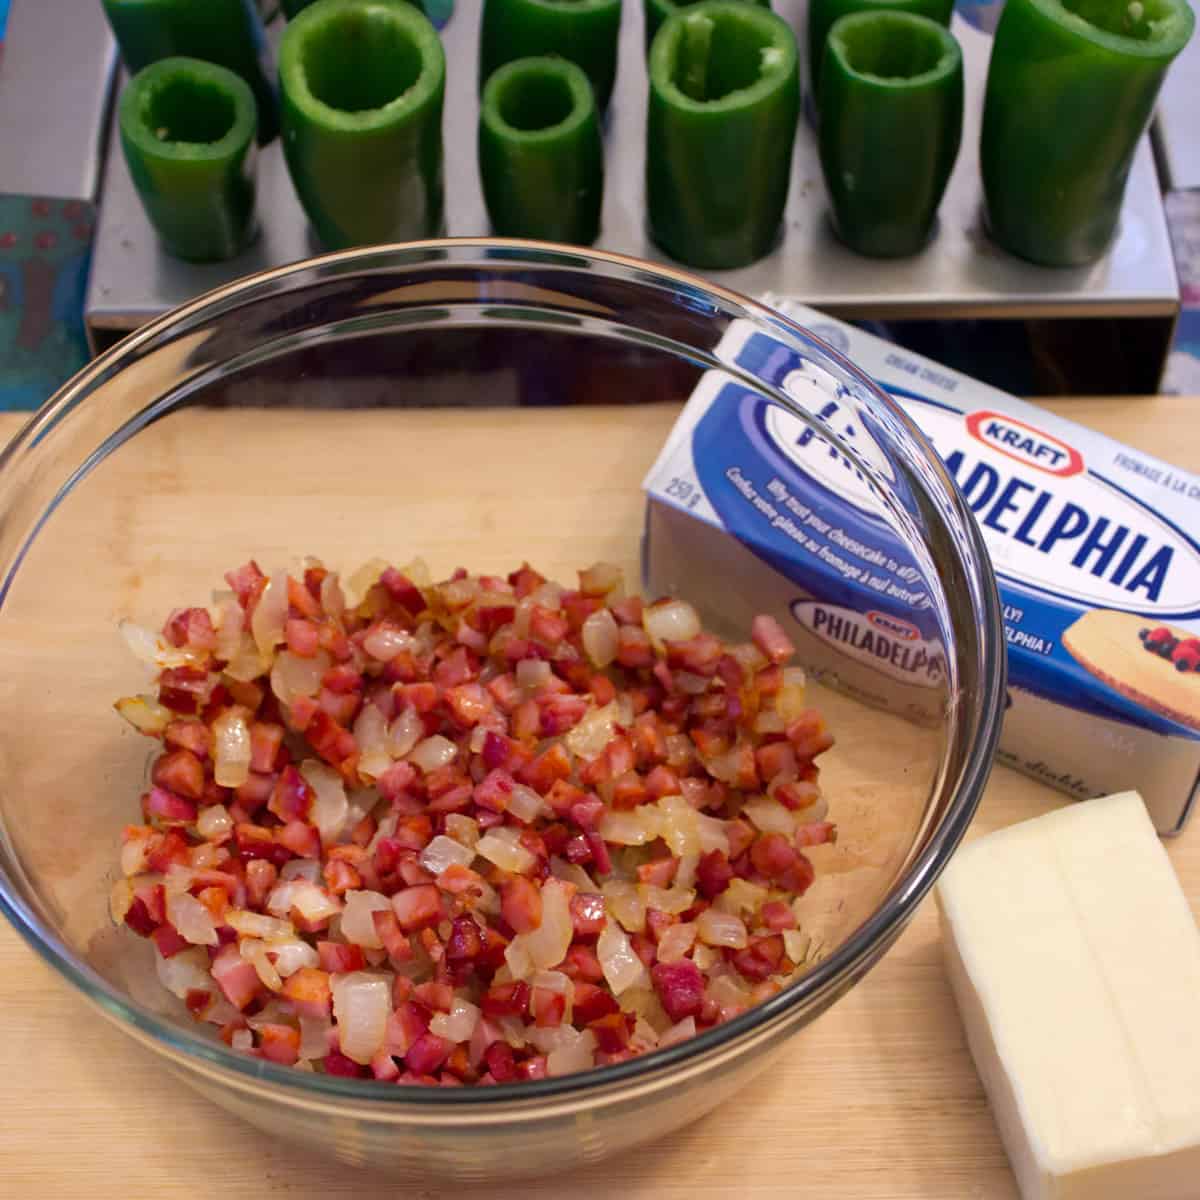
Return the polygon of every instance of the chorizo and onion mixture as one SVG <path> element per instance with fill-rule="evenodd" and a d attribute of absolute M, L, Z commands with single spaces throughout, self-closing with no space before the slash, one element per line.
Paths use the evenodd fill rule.
<path fill-rule="evenodd" d="M 236 1050 L 300 1069 L 395 1083 L 454 1086 L 542 1078 L 609 1064 L 690 1038 L 782 989 L 810 954 L 801 901 L 815 874 L 805 849 L 834 839 L 814 760 L 833 743 L 821 714 L 806 705 L 804 672 L 787 664 L 795 649 L 773 617 L 756 617 L 747 642 L 732 645 L 705 631 L 689 603 L 625 595 L 619 570 L 603 563 L 581 571 L 575 588 L 557 586 L 526 564 L 506 577 L 455 575 L 436 584 L 419 561 L 402 570 L 376 560 L 345 582 L 311 559 L 301 574 L 264 574 L 253 561 L 229 573 L 212 606 L 173 611 L 159 636 L 126 622 L 125 639 L 155 671 L 154 691 L 117 702 L 122 717 L 162 744 L 140 803 L 145 822 L 124 829 L 111 915 L 154 943 L 160 982 Z"/>

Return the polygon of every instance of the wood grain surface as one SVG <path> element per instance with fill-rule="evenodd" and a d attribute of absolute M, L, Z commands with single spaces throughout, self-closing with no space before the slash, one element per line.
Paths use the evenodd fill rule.
<path fill-rule="evenodd" d="M 558 1180 L 483 1189 L 423 1187 L 325 1162 L 258 1134 L 195 1095 L 163 1071 L 158 1062 L 85 1006 L 6 924 L 0 923 L 0 1015 L 5 1029 L 0 1130 L 0 1197 L 36 1200 L 87 1196 L 89 1200 L 297 1197 L 436 1200 L 531 1200 L 568 1195 L 593 1200 L 694 1200 L 706 1197 L 813 1197 L 822 1200 L 1014 1200 L 1016 1190 L 966 1047 L 942 967 L 934 908 L 929 901 L 883 963 L 781 1055 L 776 1069 L 722 1111 L 637 1154 Z M 549 556 L 573 563 L 570 523 L 604 528 L 631 545 L 640 525 L 639 481 L 649 446 L 660 445 L 676 410 L 664 407 L 596 411 L 587 421 L 572 421 L 551 444 L 536 444 L 492 410 L 478 413 L 481 441 L 495 455 L 549 455 L 568 465 L 582 453 L 607 465 L 600 487 L 558 498 L 570 512 L 541 517 L 536 529 L 564 532 L 565 543 Z M 1047 407 L 1192 470 L 1200 470 L 1200 400 L 1157 397 L 1059 401 Z M 1046 811 L 1063 801 L 1057 794 L 1003 769 L 996 769 L 972 836 Z M 1168 846 L 1195 912 L 1200 908 L 1200 829 L 1192 828 Z M 504 532 L 487 523 L 471 536 L 486 539 L 490 558 Z M 0 437 L 10 436 L 20 421 L 0 417 Z M 459 550 L 470 550 L 469 537 L 455 530 Z M 294 496 L 302 509 L 305 483 L 297 480 Z M 532 554 L 514 534 L 513 554 Z M 292 492 L 273 497 L 284 510 Z"/>

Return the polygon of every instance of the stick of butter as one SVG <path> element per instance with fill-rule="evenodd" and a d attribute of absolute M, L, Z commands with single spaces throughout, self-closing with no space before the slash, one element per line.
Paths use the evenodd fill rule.
<path fill-rule="evenodd" d="M 1024 1200 L 1193 1200 L 1200 1195 L 1200 930 L 1137 792 L 1126 792 L 1062 809 L 984 837 L 960 849 L 937 885 L 948 971 L 971 1049 Z"/>

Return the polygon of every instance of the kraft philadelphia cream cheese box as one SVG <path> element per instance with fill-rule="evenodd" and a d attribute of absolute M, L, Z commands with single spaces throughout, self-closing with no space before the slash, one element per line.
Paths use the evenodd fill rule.
<path fill-rule="evenodd" d="M 1182 830 L 1200 785 L 1200 479 L 814 310 L 782 303 L 781 310 L 839 350 L 890 392 L 931 442 L 975 514 L 999 578 L 1007 642 L 1009 691 L 998 759 L 1080 799 L 1131 789 L 1140 790 L 1160 834 Z M 648 502 L 643 552 L 648 590 L 696 595 L 722 587 L 722 612 L 736 620 L 772 610 L 802 647 L 805 661 L 858 697 L 925 723 L 938 720 L 946 702 L 945 657 L 925 579 L 937 564 L 917 560 L 905 540 L 878 518 L 884 504 L 836 444 L 877 466 L 885 457 L 859 413 L 853 421 L 827 388 L 813 388 L 815 365 L 760 331 L 736 322 L 722 341 L 721 360 L 775 381 L 836 435 L 824 446 L 809 424 L 755 395 L 725 370 L 703 375 L 644 483 Z"/>

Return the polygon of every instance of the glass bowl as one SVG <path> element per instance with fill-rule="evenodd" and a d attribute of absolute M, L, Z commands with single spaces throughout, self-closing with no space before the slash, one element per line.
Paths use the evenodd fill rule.
<path fill-rule="evenodd" d="M 519 242 L 452 240 L 338 253 L 244 279 L 151 323 L 94 362 L 36 414 L 0 457 L 0 638 L 4 680 L 0 713 L 0 908 L 37 952 L 104 1015 L 161 1057 L 164 1069 L 252 1124 L 354 1163 L 465 1181 L 556 1171 L 626 1149 L 694 1120 L 769 1066 L 777 1049 L 855 984 L 893 942 L 944 866 L 972 818 L 991 765 L 1004 697 L 1003 639 L 995 583 L 973 518 L 927 443 L 890 399 L 832 348 L 771 310 L 688 275 L 622 257 Z M 840 841 L 812 851 L 819 878 L 806 899 L 811 952 L 805 973 L 779 995 L 694 1039 L 613 1067 L 518 1085 L 438 1089 L 367 1083 L 286 1068 L 232 1051 L 191 1020 L 154 979 L 151 944 L 113 926 L 107 910 L 122 826 L 134 820 L 152 746 L 115 716 L 113 700 L 144 688 L 147 678 L 116 632 L 122 617 L 157 626 L 171 606 L 206 602 L 225 570 L 252 556 L 269 567 L 312 555 L 347 570 L 374 556 L 426 559 L 436 573 L 512 570 L 525 557 L 558 579 L 597 559 L 619 562 L 637 582 L 644 507 L 640 486 L 683 402 L 700 382 L 725 382 L 773 407 L 854 476 L 854 488 L 827 488 L 822 516 L 837 523 L 850 503 L 903 547 L 928 595 L 924 636 L 944 657 L 944 670 L 914 722 L 835 660 L 813 653 L 814 689 L 839 742 L 822 760 L 822 779 Z M 707 561 L 692 564 L 693 600 L 717 624 L 759 599 L 747 575 Z M 749 333 L 770 351 L 751 367 L 737 351 Z M 878 454 L 859 455 L 853 428 L 870 429 Z M 803 387 L 778 376 L 783 360 L 802 364 Z"/>

